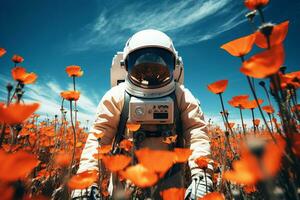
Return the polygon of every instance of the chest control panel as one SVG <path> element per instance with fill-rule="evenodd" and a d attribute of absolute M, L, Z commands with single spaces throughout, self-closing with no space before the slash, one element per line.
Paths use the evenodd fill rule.
<path fill-rule="evenodd" d="M 129 117 L 128 121 L 132 123 L 149 124 L 172 124 L 174 119 L 174 103 L 171 97 L 166 97 L 154 99 L 141 99 L 134 97 L 132 97 L 129 103 Z"/>

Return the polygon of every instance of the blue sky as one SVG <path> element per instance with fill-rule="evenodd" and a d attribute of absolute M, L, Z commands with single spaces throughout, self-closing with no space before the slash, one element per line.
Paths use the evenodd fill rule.
<path fill-rule="evenodd" d="M 95 109 L 104 92 L 110 88 L 109 71 L 113 55 L 118 51 L 122 50 L 126 41 L 133 33 L 146 28 L 153 28 L 166 32 L 173 40 L 175 47 L 183 58 L 185 69 L 185 84 L 201 102 L 203 110 L 208 118 L 212 118 L 216 123 L 220 122 L 219 112 L 220 108 L 218 98 L 206 90 L 206 85 L 220 79 L 229 79 L 229 85 L 225 95 L 225 101 L 229 100 L 233 96 L 243 94 L 250 94 L 245 78 L 239 71 L 240 61 L 220 49 L 221 45 L 231 40 L 251 33 L 252 30 L 244 16 L 247 11 L 242 0 L 184 0 L 180 1 L 172 0 L 157 1 L 153 0 L 134 0 L 130 1 L 122 0 L 111 1 L 107 0 L 29 0 L 25 1 L 9 0 L 1 0 L 0 13 L 0 47 L 7 49 L 7 54 L 0 59 L 0 99 L 5 100 L 5 86 L 8 81 L 12 82 L 10 75 L 12 64 L 10 59 L 13 54 L 22 55 L 25 59 L 23 66 L 39 75 L 38 80 L 35 85 L 29 86 L 25 96 L 26 101 L 40 101 L 42 105 L 40 113 L 51 117 L 55 114 L 59 114 L 59 106 L 60 102 L 59 91 L 70 89 L 71 79 L 65 74 L 65 67 L 73 64 L 82 66 L 85 75 L 76 81 L 82 94 L 79 104 L 80 118 L 93 120 Z M 290 26 L 288 36 L 285 42 L 286 52 L 286 63 L 289 71 L 299 70 L 300 62 L 298 51 L 300 43 L 300 0 L 270 0 L 270 4 L 265 10 L 266 20 L 277 23 L 290 19 Z M 231 117 L 233 121 L 238 118 L 238 113 L 231 108 Z M 262 98 L 265 94 L 261 93 Z"/>

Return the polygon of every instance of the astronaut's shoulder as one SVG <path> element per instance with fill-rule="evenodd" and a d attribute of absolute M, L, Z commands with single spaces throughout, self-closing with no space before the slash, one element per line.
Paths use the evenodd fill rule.
<path fill-rule="evenodd" d="M 117 85 L 112 87 L 108 90 L 104 96 L 109 97 L 107 96 L 113 97 L 117 99 L 122 98 L 124 96 L 125 88 L 125 84 L 123 83 L 121 83 Z"/>
<path fill-rule="evenodd" d="M 185 93 L 190 91 L 182 84 L 176 82 L 175 86 L 175 90 L 177 94 L 180 94 Z"/>

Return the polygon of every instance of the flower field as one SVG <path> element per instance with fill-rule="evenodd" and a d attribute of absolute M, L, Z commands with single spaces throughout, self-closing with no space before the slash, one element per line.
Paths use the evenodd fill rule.
<path fill-rule="evenodd" d="M 229 81 L 225 76 L 223 80 L 212 80 L 211 84 L 207 85 L 207 92 L 215 93 L 215 101 L 219 108 L 223 124 L 213 124 L 208 121 L 207 130 L 211 146 L 211 157 L 198 157 L 194 162 L 204 171 L 205 179 L 209 176 L 213 183 L 213 191 L 198 200 L 247 199 L 265 199 L 275 200 L 284 199 L 295 200 L 300 199 L 300 109 L 298 89 L 300 88 L 300 71 L 290 72 L 288 68 L 284 66 L 285 60 L 284 40 L 288 35 L 289 21 L 280 22 L 276 24 L 265 22 L 264 8 L 268 6 L 269 0 L 245 0 L 245 5 L 249 10 L 246 16 L 250 26 L 254 26 L 255 30 L 245 36 L 237 36 L 220 47 L 230 56 L 234 56 L 240 63 L 240 70 L 249 86 L 250 94 L 239 94 L 229 99 L 225 99 L 223 95 L 226 91 Z M 76 174 L 79 166 L 80 158 L 89 132 L 83 127 L 78 119 L 77 101 L 80 97 L 80 93 L 77 89 L 77 81 L 84 73 L 80 66 L 75 65 L 67 66 L 65 72 L 73 86 L 72 90 L 60 92 L 61 102 L 60 115 L 52 116 L 50 121 L 40 120 L 39 109 L 40 103 L 26 103 L 26 91 L 30 84 L 34 84 L 39 76 L 33 72 L 27 72 L 26 68 L 20 66 L 25 63 L 26 58 L 6 52 L 5 48 L 0 48 L 0 57 L 11 56 L 12 63 L 11 74 L 12 83 L 3 86 L 7 92 L 6 101 L 0 103 L 0 199 L 4 200 L 17 199 L 71 199 L 73 189 L 80 192 L 84 197 L 91 187 L 97 185 L 100 192 L 101 199 L 109 199 L 109 176 L 101 170 L 90 170 Z M 110 145 L 98 146 L 97 153 L 92 156 L 98 160 L 98 169 L 106 168 L 126 186 L 124 190 L 117 191 L 116 199 L 134 199 L 146 189 L 152 190 L 156 188 L 160 180 L 171 167 L 178 163 L 186 163 L 192 152 L 189 148 L 176 148 L 171 151 L 140 149 L 136 150 L 133 141 L 125 139 L 116 147 L 121 150 L 122 154 L 111 153 L 116 149 Z M 170 188 L 159 192 L 163 200 L 183 200 L 186 188 Z M 231 121 L 230 111 L 237 109 L 240 115 L 240 125 Z M 128 124 L 127 129 L 132 133 L 140 129 L 141 124 Z M 163 142 L 169 144 L 175 143 L 178 138 L 171 136 L 164 138 Z M 252 124 L 246 124 L 244 120 L 245 113 L 250 113 L 252 118 Z M 191 180 L 182 176 L 184 182 L 187 187 Z M 95 135 L 99 142 L 105 133 Z M 149 199 L 153 197 L 151 193 L 144 197 Z M 253 56 L 248 55 L 254 52 Z"/>

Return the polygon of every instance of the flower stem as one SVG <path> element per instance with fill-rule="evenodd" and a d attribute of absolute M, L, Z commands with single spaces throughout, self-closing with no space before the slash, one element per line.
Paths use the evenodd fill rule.
<path fill-rule="evenodd" d="M 70 162 L 69 175 L 72 171 L 72 167 L 75 160 L 75 156 L 76 144 L 76 130 L 73 122 L 72 109 L 72 101 L 70 101 L 70 119 L 73 132 L 73 150 L 71 164 Z"/>
<path fill-rule="evenodd" d="M 225 110 L 224 104 L 222 96 L 222 93 L 219 93 L 220 100 L 222 108 L 224 115 L 225 120 L 232 136 L 233 137 L 235 137 L 232 129 L 229 124 L 227 114 Z"/>

